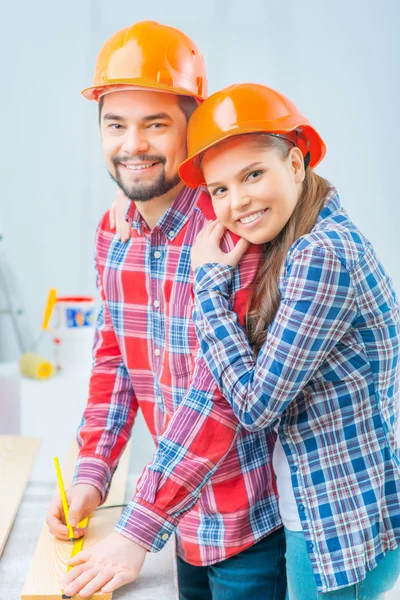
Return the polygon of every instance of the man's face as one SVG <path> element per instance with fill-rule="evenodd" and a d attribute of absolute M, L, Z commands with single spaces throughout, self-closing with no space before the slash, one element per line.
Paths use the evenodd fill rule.
<path fill-rule="evenodd" d="M 186 143 L 187 121 L 178 103 L 177 95 L 153 91 L 132 90 L 116 92 L 105 95 L 100 119 L 103 149 L 109 173 L 129 199 L 137 201 L 147 201 L 161 196 L 179 184 L 178 166 L 186 157 Z"/>

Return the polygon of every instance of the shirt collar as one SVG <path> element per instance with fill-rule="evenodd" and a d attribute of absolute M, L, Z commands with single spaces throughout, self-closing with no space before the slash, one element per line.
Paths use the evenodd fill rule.
<path fill-rule="evenodd" d="M 184 186 L 171 205 L 159 220 L 155 226 L 165 234 L 169 241 L 173 241 L 188 220 L 193 209 L 201 193 L 202 188 L 198 188 L 192 189 Z M 132 227 L 141 233 L 147 226 L 144 220 L 140 214 L 134 202 L 131 202 L 127 209 L 125 219 L 130 222 Z"/>
<path fill-rule="evenodd" d="M 328 192 L 324 206 L 317 217 L 316 224 L 320 223 L 321 221 L 330 217 L 337 211 L 341 210 L 341 205 L 339 196 L 335 187 L 331 187 Z"/>

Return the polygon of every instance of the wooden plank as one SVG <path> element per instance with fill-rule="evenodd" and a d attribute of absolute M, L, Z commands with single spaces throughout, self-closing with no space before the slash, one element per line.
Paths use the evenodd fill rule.
<path fill-rule="evenodd" d="M 20 504 L 32 469 L 38 453 L 42 441 L 38 438 L 18 436 L 10 436 L 0 435 L 0 479 L 1 485 L 0 508 L 0 556 L 1 556 Z"/>
<path fill-rule="evenodd" d="M 22 592 L 21 600 L 61 600 L 61 591 L 59 585 L 60 580 L 67 570 L 67 562 L 70 557 L 72 549 L 72 542 L 59 540 L 49 533 L 46 523 L 42 529 Z M 85 537 L 83 548 L 87 548 L 96 544 L 113 530 L 122 512 L 123 508 L 110 508 L 106 510 L 95 511 L 89 522 L 88 533 Z M 128 473 L 130 446 L 129 443 L 121 459 L 114 475 L 109 495 L 104 506 L 109 506 L 117 504 L 123 504 Z M 62 470 L 65 487 L 68 488 L 71 484 L 78 451 L 75 441 L 69 453 L 65 466 Z M 91 598 L 95 600 L 108 600 L 112 599 L 112 594 L 95 593 Z"/>
<path fill-rule="evenodd" d="M 21 600 L 21 592 L 26 575 L 29 569 L 49 503 L 54 491 L 54 483 L 36 482 L 29 481 L 13 526 L 0 562 L 0 600 Z M 136 581 L 130 584 L 123 586 L 113 593 L 112 600 L 177 600 L 178 596 L 176 577 L 176 566 L 174 556 L 175 540 L 171 539 L 161 551 L 156 553 L 148 552 L 142 571 Z M 125 497 L 125 501 L 129 501 L 133 497 L 137 484 L 138 474 L 129 473 Z M 132 453 L 137 445 L 137 437 L 133 441 Z M 52 475 L 51 468 L 47 476 Z M 131 459 L 130 469 L 133 467 Z"/>

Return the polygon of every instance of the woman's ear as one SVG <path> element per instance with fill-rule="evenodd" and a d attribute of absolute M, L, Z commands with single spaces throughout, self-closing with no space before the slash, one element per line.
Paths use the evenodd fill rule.
<path fill-rule="evenodd" d="M 301 151 L 297 146 L 291 149 L 289 157 L 290 165 L 295 179 L 295 183 L 300 183 L 304 182 L 305 176 L 304 157 Z"/>

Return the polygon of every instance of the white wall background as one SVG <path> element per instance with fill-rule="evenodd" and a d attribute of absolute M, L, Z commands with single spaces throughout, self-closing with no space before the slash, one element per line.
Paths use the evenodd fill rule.
<path fill-rule="evenodd" d="M 101 45 L 111 34 L 137 20 L 152 19 L 181 29 L 195 40 L 207 60 L 210 93 L 231 83 L 254 81 L 274 87 L 292 99 L 317 128 L 328 145 L 328 153 L 318 172 L 336 184 L 345 207 L 376 248 L 400 293 L 400 255 L 399 143 L 400 3 L 396 0 L 366 1 L 356 0 L 201 0 L 195 3 L 187 0 L 69 0 L 65 2 L 50 0 L 21 0 L 13 2 L 0 0 L 0 229 L 16 287 L 20 290 L 26 313 L 26 328 L 34 338 L 38 334 L 49 287 L 56 287 L 60 294 L 95 294 L 95 285 L 92 262 L 94 232 L 98 221 L 113 199 L 114 187 L 103 164 L 97 120 L 97 106 L 80 97 L 80 90 L 90 85 L 96 57 Z M 0 362 L 18 359 L 18 349 L 8 318 L 0 315 Z M 136 439 L 142 462 L 151 456 L 152 445 L 142 426 Z"/>
<path fill-rule="evenodd" d="M 395 0 L 367 3 L 360 0 L 285 0 L 202 0 L 194 3 L 181 0 L 154 0 L 150 3 L 132 0 L 72 0 L 67 1 L 1 2 L 0 35 L 1 76 L 0 112 L 1 116 L 0 171 L 0 231 L 10 264 L 26 310 L 27 326 L 34 337 L 39 331 L 44 303 L 49 287 L 56 287 L 61 294 L 95 293 L 92 265 L 93 237 L 97 221 L 113 199 L 114 189 L 103 164 L 97 121 L 97 106 L 80 97 L 80 90 L 90 84 L 97 53 L 107 36 L 136 20 L 153 19 L 182 29 L 196 41 L 207 59 L 210 93 L 233 82 L 256 81 L 275 87 L 294 101 L 319 130 L 328 145 L 328 154 L 318 171 L 335 183 L 352 217 L 375 245 L 398 290 L 400 286 L 399 235 L 400 205 L 397 189 L 398 174 L 400 38 L 398 34 L 400 3 Z M 0 360 L 15 360 L 19 354 L 8 317 L 0 317 Z"/>

